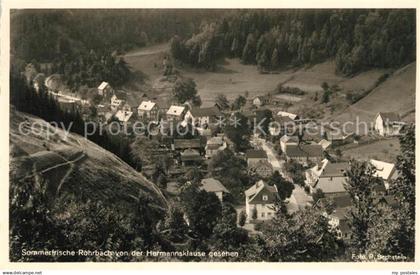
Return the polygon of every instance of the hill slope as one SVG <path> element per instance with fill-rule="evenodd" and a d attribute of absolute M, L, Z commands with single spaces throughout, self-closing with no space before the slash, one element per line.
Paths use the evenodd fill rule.
<path fill-rule="evenodd" d="M 150 199 L 148 206 L 161 213 L 167 206 L 166 199 L 155 185 L 113 154 L 82 137 L 71 133 L 67 137 L 65 132 L 56 128 L 39 118 L 13 110 L 11 110 L 10 127 L 10 185 L 19 184 L 21 180 L 34 177 L 36 175 L 41 177 L 48 183 L 47 190 L 50 203 L 67 198 L 82 202 L 89 200 L 94 201 L 100 201 L 111 207 L 127 210 L 138 200 L 139 196 L 145 196 Z M 20 124 L 22 131 L 18 131 Z"/>
<path fill-rule="evenodd" d="M 379 112 L 397 112 L 408 120 L 413 120 L 414 116 L 408 115 L 415 111 L 415 106 L 416 62 L 414 62 L 396 71 L 385 81 L 373 90 L 366 96 L 354 104 L 350 106 L 334 119 L 341 122 L 355 121 L 358 116 L 360 121 L 372 122 L 375 116 Z"/>

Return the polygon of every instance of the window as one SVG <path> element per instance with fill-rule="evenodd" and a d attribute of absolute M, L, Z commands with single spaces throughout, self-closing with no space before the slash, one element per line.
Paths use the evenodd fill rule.
<path fill-rule="evenodd" d="M 263 195 L 262 197 L 263 201 L 267 201 L 268 200 L 268 196 L 267 195 Z"/>
<path fill-rule="evenodd" d="M 265 213 L 263 211 L 261 214 L 262 219 L 263 218 L 265 217 Z"/>

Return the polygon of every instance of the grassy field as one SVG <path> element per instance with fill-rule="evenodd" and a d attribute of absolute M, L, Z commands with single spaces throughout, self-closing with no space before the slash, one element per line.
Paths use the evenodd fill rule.
<path fill-rule="evenodd" d="M 230 101 L 239 95 L 244 95 L 247 90 L 251 97 L 269 92 L 274 91 L 280 82 L 285 86 L 296 87 L 307 93 L 300 99 L 283 99 L 291 103 L 288 111 L 299 112 L 313 108 L 320 110 L 324 119 L 337 120 L 342 122 L 354 120 L 357 116 L 366 121 L 371 121 L 376 113 L 380 111 L 395 111 L 401 113 L 414 109 L 415 81 L 415 63 L 410 64 L 391 75 L 388 79 L 376 88 L 372 90 L 379 77 L 392 71 L 383 69 L 371 69 L 350 78 L 335 74 L 335 65 L 333 61 L 328 61 L 309 67 L 282 71 L 275 74 L 260 74 L 255 65 L 242 65 L 238 59 L 226 59 L 216 72 L 210 72 L 178 67 L 176 69 L 184 76 L 193 78 L 197 84 L 199 94 L 203 102 L 203 106 L 213 105 L 216 94 L 223 93 Z M 161 44 L 126 53 L 125 59 L 133 70 L 140 71 L 146 75 L 146 82 L 154 96 L 169 99 L 171 86 L 167 85 L 164 89 L 153 89 L 161 86 L 162 68 L 161 64 L 164 56 L 168 54 L 168 44 Z M 326 82 L 331 86 L 337 84 L 341 90 L 334 96 L 329 104 L 322 104 L 313 100 L 317 92 L 319 98 L 322 94 L 321 83 Z M 372 91 L 367 96 L 355 104 L 351 106 L 344 96 L 349 91 Z"/>
<path fill-rule="evenodd" d="M 402 115 L 408 114 L 414 110 L 415 106 L 415 90 L 416 68 L 416 63 L 412 63 L 393 73 L 388 79 L 373 90 L 361 100 L 350 106 L 339 115 L 334 118 L 340 122 L 355 121 L 357 117 L 362 121 L 372 122 L 377 112 L 396 112 Z M 413 121 L 414 117 L 411 113 L 410 120 Z"/>
<path fill-rule="evenodd" d="M 358 146 L 357 147 L 345 150 L 342 151 L 343 158 L 348 159 L 367 160 L 371 159 L 375 159 L 390 162 L 395 162 L 397 157 L 401 153 L 400 146 L 398 138 L 393 138 L 391 139 L 379 140 L 372 143 Z"/>

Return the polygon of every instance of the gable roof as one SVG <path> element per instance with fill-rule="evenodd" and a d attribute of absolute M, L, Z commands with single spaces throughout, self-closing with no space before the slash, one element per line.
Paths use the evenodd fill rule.
<path fill-rule="evenodd" d="M 376 115 L 379 116 L 381 116 L 385 124 L 395 122 L 399 122 L 400 120 L 400 115 L 394 112 L 380 112 Z"/>
<path fill-rule="evenodd" d="M 293 120 L 294 120 L 299 117 L 298 116 L 298 115 L 291 113 L 283 111 L 279 111 L 277 114 L 277 116 L 282 117 L 288 117 Z"/>
<path fill-rule="evenodd" d="M 205 190 L 207 192 L 222 192 L 229 193 L 229 191 L 223 185 L 219 180 L 212 178 L 201 179 L 203 180 L 201 182 L 202 186 L 201 188 Z"/>
<path fill-rule="evenodd" d="M 325 139 L 323 139 L 317 143 L 320 145 L 321 145 L 324 150 L 326 150 L 331 144 L 331 142 Z"/>
<path fill-rule="evenodd" d="M 149 111 L 153 109 L 153 108 L 156 104 L 155 102 L 149 101 L 142 101 L 140 105 L 138 106 L 138 110 L 147 111 Z"/>
<path fill-rule="evenodd" d="M 247 159 L 252 158 L 267 158 L 267 153 L 263 150 L 248 150 L 246 153 L 246 157 Z"/>
<path fill-rule="evenodd" d="M 395 170 L 395 166 L 393 163 L 389 163 L 372 159 L 370 160 L 370 164 L 374 166 L 376 170 L 375 172 L 375 176 L 378 177 L 379 177 L 385 180 L 389 180 Z"/>
<path fill-rule="evenodd" d="M 132 117 L 133 113 L 134 112 L 128 111 L 119 110 L 115 115 L 116 118 L 121 122 L 126 122 Z"/>
<path fill-rule="evenodd" d="M 325 194 L 332 193 L 345 193 L 346 191 L 345 187 L 344 186 L 346 177 L 342 176 L 341 177 L 337 176 L 335 177 L 320 177 L 315 187 L 322 190 Z"/>
<path fill-rule="evenodd" d="M 98 87 L 99 90 L 102 90 L 106 88 L 109 84 L 108 82 L 103 81 Z"/>
<path fill-rule="evenodd" d="M 252 202 L 256 197 L 262 190 L 266 190 L 272 194 L 276 196 L 278 195 L 277 192 L 277 188 L 275 185 L 271 186 L 266 183 L 262 180 L 260 180 L 252 186 L 245 191 L 246 198 L 247 196 L 248 198 L 248 202 Z"/>
<path fill-rule="evenodd" d="M 193 117 L 216 117 L 221 115 L 220 111 L 215 107 L 209 107 L 205 108 L 192 108 L 190 111 Z"/>
<path fill-rule="evenodd" d="M 349 167 L 349 163 L 345 162 L 340 162 L 334 163 L 328 162 L 325 166 L 320 176 L 321 177 L 343 177 L 345 172 Z"/>
<path fill-rule="evenodd" d="M 185 109 L 185 106 L 181 106 L 171 105 L 166 114 L 169 115 L 177 116 L 181 116 Z"/>
<path fill-rule="evenodd" d="M 292 158 L 295 157 L 322 157 L 323 155 L 323 149 L 321 145 L 315 144 L 305 144 L 295 145 L 291 144 L 293 145 L 288 145 L 286 148 L 286 152 L 285 152 L 287 156 Z"/>

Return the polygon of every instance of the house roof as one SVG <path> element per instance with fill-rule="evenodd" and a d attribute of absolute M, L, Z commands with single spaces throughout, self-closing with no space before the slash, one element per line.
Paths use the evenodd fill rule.
<path fill-rule="evenodd" d="M 295 120 L 298 116 L 298 115 L 291 113 L 283 111 L 279 111 L 277 114 L 277 116 L 282 117 L 288 117 L 293 120 Z"/>
<path fill-rule="evenodd" d="M 156 104 L 155 102 L 149 101 L 142 101 L 140 105 L 138 106 L 138 110 L 147 111 L 149 111 L 153 109 L 153 108 Z"/>
<path fill-rule="evenodd" d="M 201 140 L 199 139 L 175 139 L 174 142 L 174 148 L 177 149 L 184 149 L 195 148 L 195 149 L 203 147 L 201 145 Z"/>
<path fill-rule="evenodd" d="M 200 160 L 202 159 L 198 151 L 194 149 L 187 149 L 182 152 L 181 153 L 181 160 L 184 161 L 193 161 Z"/>
<path fill-rule="evenodd" d="M 325 139 L 323 139 L 317 143 L 320 145 L 321 145 L 324 150 L 326 150 L 331 144 L 331 142 Z"/>
<path fill-rule="evenodd" d="M 394 112 L 379 112 L 377 116 L 381 116 L 385 124 L 388 122 L 390 123 L 395 122 L 399 122 L 400 120 L 400 115 Z"/>
<path fill-rule="evenodd" d="M 291 144 L 293 145 L 288 145 L 286 148 L 286 152 L 285 152 L 287 156 L 292 158 L 295 157 L 322 157 L 323 155 L 323 149 L 321 145 L 315 144 L 305 144 L 295 145 Z"/>
<path fill-rule="evenodd" d="M 245 191 L 246 198 L 247 196 L 248 198 L 249 203 L 250 202 L 264 189 L 273 194 L 277 196 L 277 188 L 275 185 L 271 186 L 266 183 L 262 180 L 260 180 L 255 184 Z"/>
<path fill-rule="evenodd" d="M 202 189 L 203 189 L 207 192 L 222 192 L 229 193 L 229 191 L 223 185 L 219 180 L 212 178 L 205 178 L 207 179 L 202 179 L 201 183 L 202 185 Z"/>
<path fill-rule="evenodd" d="M 267 158 L 267 153 L 263 150 L 248 150 L 246 153 L 246 157 L 247 159 L 252 158 Z"/>
<path fill-rule="evenodd" d="M 215 137 L 213 137 L 208 140 L 207 141 L 207 145 L 211 145 L 212 144 L 221 146 L 221 144 L 222 146 L 224 142 L 223 137 L 217 136 Z"/>
<path fill-rule="evenodd" d="M 340 177 L 344 176 L 345 171 L 349 168 L 349 163 L 345 162 L 340 162 L 334 163 L 328 162 L 325 166 L 320 176 L 321 177 Z"/>
<path fill-rule="evenodd" d="M 193 117 L 216 117 L 221 115 L 221 114 L 217 107 L 209 107 L 205 108 L 192 108 L 190 111 Z"/>
<path fill-rule="evenodd" d="M 177 116 L 181 116 L 185 109 L 185 106 L 181 106 L 171 105 L 166 114 L 169 115 Z"/>
<path fill-rule="evenodd" d="M 98 87 L 99 90 L 102 90 L 106 88 L 109 84 L 108 82 L 103 81 Z"/>
<path fill-rule="evenodd" d="M 281 142 L 285 143 L 289 142 L 293 143 L 297 143 L 299 142 L 299 138 L 296 136 L 285 135 L 281 137 L 280 140 Z"/>
<path fill-rule="evenodd" d="M 371 159 L 370 162 L 375 168 L 376 169 L 375 174 L 376 177 L 379 177 L 385 180 L 389 180 L 394 172 L 395 170 L 395 166 L 393 163 L 389 163 L 377 160 Z"/>
<path fill-rule="evenodd" d="M 346 191 L 345 187 L 344 186 L 346 178 L 343 176 L 333 176 L 329 177 L 320 177 L 315 187 L 322 190 L 325 194 L 332 193 L 345 193 Z"/>
<path fill-rule="evenodd" d="M 133 113 L 134 112 L 128 111 L 119 110 L 115 115 L 116 118 L 121 122 L 126 122 L 132 117 Z"/>

